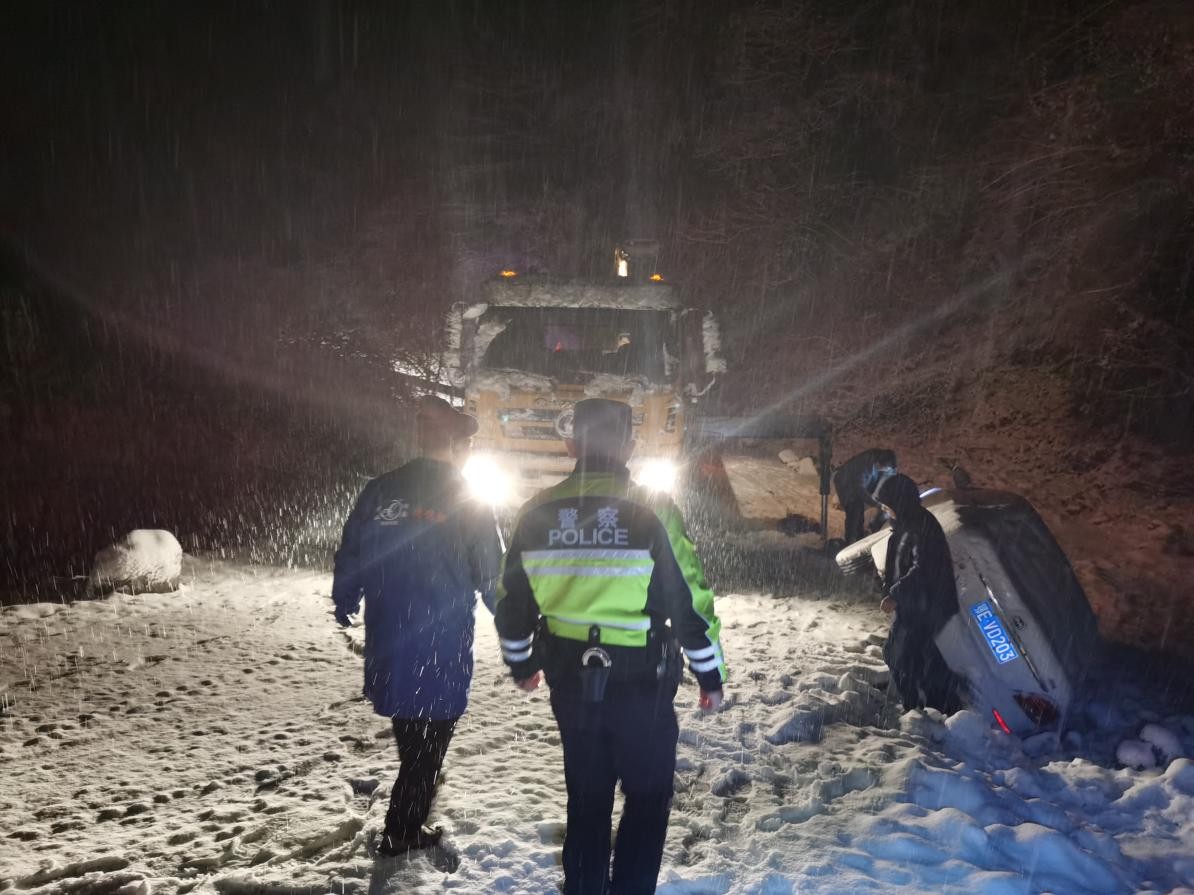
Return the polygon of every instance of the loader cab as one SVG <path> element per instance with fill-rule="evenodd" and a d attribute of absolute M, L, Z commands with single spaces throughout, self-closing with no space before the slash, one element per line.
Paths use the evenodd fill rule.
<path fill-rule="evenodd" d="M 637 447 L 633 468 L 660 470 L 678 463 L 684 445 L 686 419 L 694 404 L 706 396 L 724 365 L 716 355 L 717 329 L 710 315 L 681 307 L 677 290 L 657 276 L 614 276 L 600 282 L 517 276 L 510 271 L 483 284 L 476 303 L 455 305 L 449 320 L 450 343 L 446 363 L 453 385 L 463 393 L 466 410 L 477 417 L 480 429 L 474 441 L 474 452 L 485 459 L 490 474 L 499 467 L 510 483 L 511 499 L 520 499 L 563 478 L 573 468 L 563 440 L 571 435 L 571 409 L 581 398 L 601 396 L 630 403 Z"/>
<path fill-rule="evenodd" d="M 652 384 L 665 384 L 668 380 L 668 345 L 672 340 L 668 313 L 664 311 L 591 308 L 494 307 L 487 310 L 478 320 L 478 327 L 501 327 L 501 331 L 489 342 L 478 361 L 480 368 L 490 370 L 521 370 L 531 374 L 548 376 L 563 384 L 584 383 L 597 376 L 640 378 Z"/>

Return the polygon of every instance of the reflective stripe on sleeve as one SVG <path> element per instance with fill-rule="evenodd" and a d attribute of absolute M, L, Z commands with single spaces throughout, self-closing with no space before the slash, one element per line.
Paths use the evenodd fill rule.
<path fill-rule="evenodd" d="M 516 651 L 522 650 L 531 646 L 533 641 L 533 635 L 523 639 L 515 640 L 500 638 L 500 643 L 503 650 Z"/>
<path fill-rule="evenodd" d="M 522 651 L 513 651 L 503 649 L 503 656 L 506 661 L 510 663 L 524 661 L 530 658 L 533 651 L 529 648 Z"/>
<path fill-rule="evenodd" d="M 717 669 L 721 661 L 716 656 L 708 660 L 697 662 L 690 662 L 691 669 L 695 672 L 702 672 Z"/>
<path fill-rule="evenodd" d="M 684 652 L 691 661 L 696 661 L 712 657 L 717 654 L 717 647 L 711 644 L 710 646 L 698 649 L 694 649 L 684 648 Z"/>

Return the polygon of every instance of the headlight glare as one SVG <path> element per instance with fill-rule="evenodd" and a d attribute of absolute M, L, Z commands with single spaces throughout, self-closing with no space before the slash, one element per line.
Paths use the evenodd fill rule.
<path fill-rule="evenodd" d="M 500 506 L 511 502 L 513 495 L 513 484 L 509 475 L 505 472 L 494 458 L 484 455 L 471 455 L 465 464 L 462 473 L 472 498 L 492 506 Z"/>
<path fill-rule="evenodd" d="M 678 477 L 678 465 L 671 460 L 660 458 L 652 458 L 646 460 L 639 466 L 635 475 L 635 480 L 643 487 L 649 490 L 667 493 L 672 493 L 675 489 Z"/>

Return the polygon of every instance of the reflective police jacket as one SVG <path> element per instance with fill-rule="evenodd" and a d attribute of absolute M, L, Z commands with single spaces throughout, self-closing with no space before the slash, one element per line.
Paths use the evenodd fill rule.
<path fill-rule="evenodd" d="M 594 468 L 591 463 L 529 501 L 519 514 L 499 580 L 495 618 L 504 658 L 516 679 L 525 679 L 543 667 L 550 683 L 579 668 L 582 652 L 596 640 L 613 659 L 613 680 L 632 678 L 637 669 L 645 678 L 659 661 L 652 650 L 667 650 L 678 640 L 702 689 L 719 690 L 726 673 L 719 637 L 721 624 L 714 612 L 714 599 L 678 510 L 668 497 L 646 491 L 631 482 L 625 465 Z"/>

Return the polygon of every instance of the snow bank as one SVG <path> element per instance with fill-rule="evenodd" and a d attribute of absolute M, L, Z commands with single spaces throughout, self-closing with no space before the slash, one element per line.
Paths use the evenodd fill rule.
<path fill-rule="evenodd" d="M 177 590 L 181 574 L 182 548 L 173 534 L 164 530 L 134 530 L 118 542 L 97 553 L 89 581 L 91 588 L 98 593 L 109 593 L 117 590 L 128 593 L 157 592 L 163 593 Z"/>

